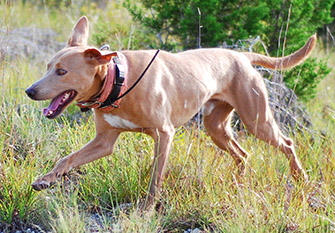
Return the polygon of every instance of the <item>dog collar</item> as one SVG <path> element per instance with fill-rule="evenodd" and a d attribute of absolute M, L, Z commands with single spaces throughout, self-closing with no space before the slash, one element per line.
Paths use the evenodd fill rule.
<path fill-rule="evenodd" d="M 75 104 L 80 107 L 83 112 L 87 111 L 92 108 L 99 109 L 103 111 L 107 112 L 114 108 L 118 108 L 121 101 L 120 96 L 125 92 L 126 88 L 125 82 L 126 74 L 125 66 L 121 62 L 120 58 L 117 55 L 111 59 L 113 60 L 107 65 L 107 74 L 105 78 L 104 83 L 100 91 L 88 101 L 82 101 Z"/>
<path fill-rule="evenodd" d="M 106 66 L 108 67 L 106 78 L 102 88 L 100 92 L 96 95 L 94 95 L 98 97 L 93 97 L 92 100 L 78 102 L 77 104 L 81 109 L 84 113 L 92 108 L 100 109 L 103 111 L 107 112 L 114 108 L 118 108 L 122 98 L 130 92 L 140 81 L 144 76 L 147 71 L 150 67 L 160 51 L 159 48 L 147 66 L 139 77 L 135 82 L 128 90 L 125 84 L 124 85 L 126 74 L 124 66 L 117 55 L 112 59 L 114 63 L 110 63 Z M 105 46 L 101 48 L 105 49 Z M 109 49 L 109 45 L 106 48 Z"/>

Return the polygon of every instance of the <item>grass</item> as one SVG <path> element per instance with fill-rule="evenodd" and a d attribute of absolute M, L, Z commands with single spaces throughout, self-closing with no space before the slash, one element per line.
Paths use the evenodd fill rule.
<path fill-rule="evenodd" d="M 18 229 L 30 228 L 56 232 L 87 232 L 91 231 L 136 232 L 182 232 L 188 229 L 198 228 L 206 232 L 328 232 L 335 231 L 335 158 L 334 154 L 335 142 L 335 98 L 333 73 L 320 84 L 320 91 L 315 100 L 309 103 L 307 107 L 312 117 L 314 134 L 306 133 L 294 137 L 299 157 L 310 178 L 310 182 L 304 185 L 293 182 L 285 155 L 252 137 L 239 137 L 240 144 L 249 151 L 251 155 L 245 179 L 241 185 L 237 185 L 235 165 L 230 155 L 217 149 L 203 131 L 199 131 L 197 126 L 178 129 L 170 156 L 166 177 L 160 194 L 161 206 L 159 210 L 144 211 L 139 207 L 145 198 L 150 176 L 150 166 L 152 161 L 153 143 L 149 137 L 135 133 L 125 133 L 119 138 L 113 155 L 107 157 L 73 170 L 67 178 L 51 189 L 39 192 L 32 191 L 30 184 L 34 179 L 50 170 L 58 159 L 80 148 L 94 137 L 93 116 L 89 113 L 83 114 L 73 105 L 57 120 L 51 121 L 44 118 L 40 112 L 47 103 L 30 101 L 24 94 L 24 89 L 44 74 L 46 61 L 36 61 L 22 57 L 14 59 L 2 56 L 0 60 L 1 97 L 0 116 L 1 123 L 0 130 L 0 232 L 12 232 Z M 51 28 L 59 33 L 59 41 L 66 41 L 74 22 L 82 14 L 87 14 L 92 22 L 118 20 L 127 12 L 114 3 L 106 7 L 111 10 L 116 8 L 116 14 L 107 13 L 96 7 L 67 8 L 55 9 L 44 6 L 24 6 L 18 1 L 9 6 L 0 3 L 0 14 L 4 16 L 0 22 L 0 28 L 12 29 L 34 25 L 38 28 Z M 132 23 L 130 17 L 124 16 L 124 25 L 111 25 L 112 30 L 118 31 L 122 27 L 123 33 L 115 45 L 126 48 Z M 322 51 L 314 54 L 322 56 Z"/>

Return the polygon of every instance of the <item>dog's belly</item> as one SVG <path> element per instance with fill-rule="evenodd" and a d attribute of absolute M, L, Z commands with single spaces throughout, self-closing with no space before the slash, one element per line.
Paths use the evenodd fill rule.
<path fill-rule="evenodd" d="M 127 129 L 130 130 L 139 128 L 141 128 L 132 122 L 124 119 L 118 116 L 110 114 L 104 114 L 104 120 L 110 125 L 115 128 Z"/>

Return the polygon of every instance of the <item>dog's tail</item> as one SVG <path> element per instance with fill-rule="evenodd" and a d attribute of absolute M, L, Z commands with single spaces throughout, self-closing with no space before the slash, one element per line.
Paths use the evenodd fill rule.
<path fill-rule="evenodd" d="M 245 56 L 247 56 L 251 63 L 255 65 L 259 65 L 267 68 L 274 69 L 283 69 L 292 67 L 297 65 L 301 63 L 310 55 L 316 44 L 316 33 L 309 38 L 309 39 L 305 45 L 297 51 L 292 54 L 289 55 L 281 58 L 279 57 L 268 57 L 260 54 L 244 52 Z"/>

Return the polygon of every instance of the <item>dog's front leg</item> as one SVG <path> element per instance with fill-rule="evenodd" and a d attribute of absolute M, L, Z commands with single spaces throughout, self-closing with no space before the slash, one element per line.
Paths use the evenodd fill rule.
<path fill-rule="evenodd" d="M 109 132 L 105 132 L 102 134 L 97 134 L 96 137 L 80 150 L 69 155 L 59 160 L 55 167 L 49 173 L 33 182 L 32 186 L 35 190 L 39 190 L 47 188 L 51 185 L 56 182 L 56 180 L 60 178 L 64 175 L 68 173 L 71 169 L 90 162 L 110 154 L 113 152 L 113 148 L 116 140 L 120 133 L 121 132 L 110 130 Z"/>
<path fill-rule="evenodd" d="M 156 197 L 158 192 L 161 188 L 162 183 L 165 169 L 167 164 L 169 154 L 175 131 L 174 127 L 172 125 L 171 127 L 167 127 L 163 130 L 157 130 L 151 134 L 150 134 L 153 138 L 155 142 L 155 155 L 152 167 L 152 172 L 150 188 L 149 196 L 148 201 L 149 206 L 154 203 Z"/>

